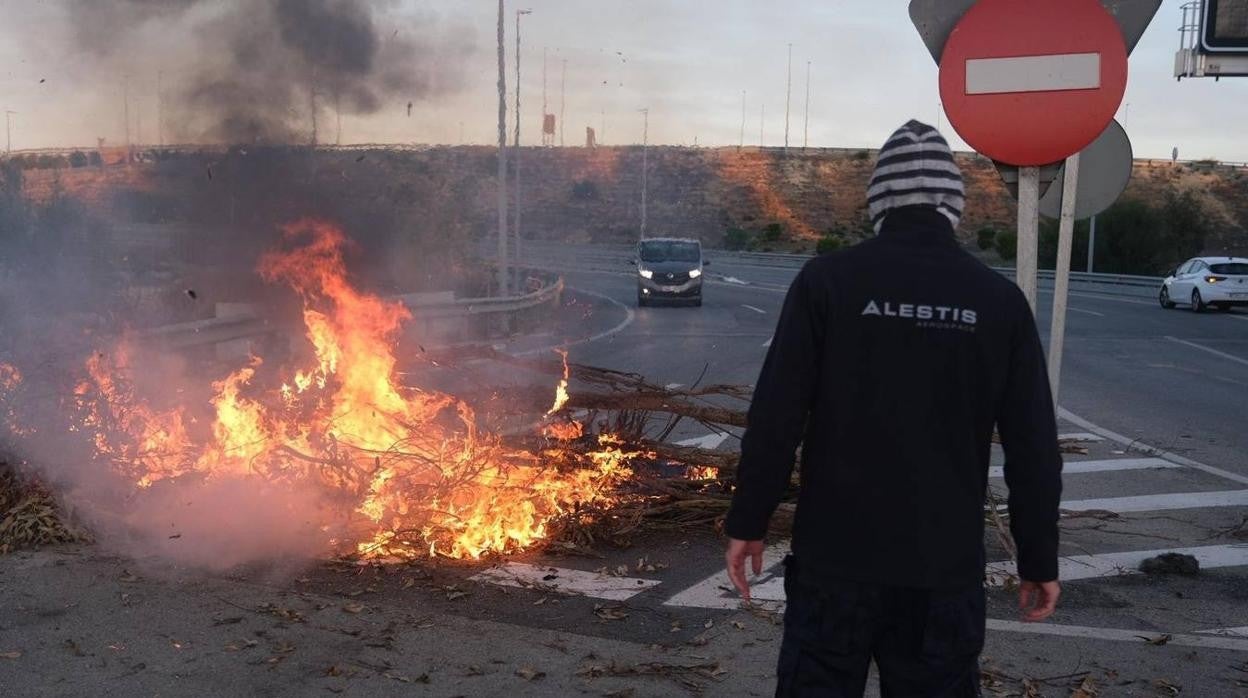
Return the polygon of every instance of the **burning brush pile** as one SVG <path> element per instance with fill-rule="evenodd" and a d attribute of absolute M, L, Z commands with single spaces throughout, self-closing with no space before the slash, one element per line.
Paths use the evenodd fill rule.
<path fill-rule="evenodd" d="M 259 355 L 205 385 L 167 378 L 161 358 L 128 337 L 106 343 L 51 380 L 25 380 L 22 366 L 0 364 L 0 417 L 7 421 L 13 446 L 98 536 L 123 550 L 216 567 L 284 555 L 408 559 L 429 556 L 469 559 L 511 553 L 556 541 L 573 548 L 603 535 L 620 536 L 645 523 L 711 523 L 726 510 L 728 490 L 718 477 L 732 465 L 731 456 L 661 443 L 681 418 L 737 427 L 745 422 L 741 410 L 711 404 L 745 400 L 740 388 L 714 387 L 678 394 L 651 386 L 639 377 L 553 361 L 520 360 L 487 352 L 479 357 L 554 375 L 542 398 L 490 395 L 475 404 L 509 405 L 518 413 L 530 412 L 532 429 L 503 437 L 465 398 L 404 383 L 399 367 L 399 333 L 410 313 L 404 305 L 362 292 L 350 281 L 343 256 L 349 242 L 340 230 L 321 221 L 304 221 L 285 227 L 281 248 L 262 257 L 257 270 L 267 282 L 289 287 L 300 299 L 306 347 L 304 365 L 272 365 Z M 56 517 L 43 519 L 48 536 L 13 537 L 9 544 L 47 543 L 75 537 Z M 45 490 L 0 480 L 0 493 L 33 492 L 51 509 Z M 671 415 L 653 440 L 643 438 L 658 413 Z M 1 499 L 0 519 L 32 504 Z M 569 392 L 570 381 L 601 388 L 584 393 Z M 73 462 L 74 467 L 56 468 L 48 461 Z"/>

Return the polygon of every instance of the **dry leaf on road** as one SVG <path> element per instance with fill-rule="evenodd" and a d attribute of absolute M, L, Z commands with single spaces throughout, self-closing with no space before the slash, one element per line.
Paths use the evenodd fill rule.
<path fill-rule="evenodd" d="M 621 620 L 625 619 L 629 617 L 629 613 L 619 606 L 595 605 L 594 610 L 595 615 L 604 620 L 610 621 Z"/>
<path fill-rule="evenodd" d="M 517 676 L 529 681 L 539 680 L 546 676 L 545 672 L 542 672 L 530 667 L 523 667 L 515 671 Z"/>

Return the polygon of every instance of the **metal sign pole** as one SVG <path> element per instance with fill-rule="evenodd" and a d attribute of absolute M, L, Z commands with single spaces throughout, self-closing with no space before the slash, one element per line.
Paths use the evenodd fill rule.
<path fill-rule="evenodd" d="M 1053 397 L 1056 404 L 1060 386 L 1072 251 L 1074 223 L 1081 154 L 1077 153 L 1066 160 L 1062 207 L 1059 225 L 1059 236 L 1055 275 L 1055 282 L 1049 352 L 1049 372 Z"/>
<path fill-rule="evenodd" d="M 1096 237 L 1096 215 L 1090 217 L 1089 228 L 1089 238 L 1086 273 L 1094 273 L 1094 260 Z"/>
<path fill-rule="evenodd" d="M 1040 171 L 1038 167 L 1021 167 L 1019 171 L 1018 217 L 1016 267 L 1016 282 L 1022 291 L 1034 313 L 1036 308 L 1037 288 L 1039 206 L 1040 192 Z"/>

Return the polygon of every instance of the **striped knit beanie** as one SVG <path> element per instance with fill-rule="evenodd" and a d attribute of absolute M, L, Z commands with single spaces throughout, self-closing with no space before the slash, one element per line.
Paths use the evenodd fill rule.
<path fill-rule="evenodd" d="M 935 128 L 915 120 L 911 120 L 895 132 L 882 147 L 868 190 L 868 206 L 873 226 L 878 233 L 887 214 L 894 209 L 907 206 L 931 206 L 937 208 L 957 228 L 964 206 L 965 196 L 962 176 L 947 141 Z"/>

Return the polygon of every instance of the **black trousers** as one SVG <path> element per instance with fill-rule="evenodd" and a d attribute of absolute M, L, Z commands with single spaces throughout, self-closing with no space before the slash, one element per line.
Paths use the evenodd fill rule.
<path fill-rule="evenodd" d="M 873 659 L 879 670 L 882 698 L 959 698 L 979 696 L 979 657 L 985 637 L 985 597 L 982 583 L 955 590 L 916 590 L 850 582 L 803 579 L 792 557 L 786 560 L 784 634 L 778 669 L 777 697 L 861 697 L 865 690 L 869 666 Z"/>

